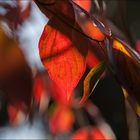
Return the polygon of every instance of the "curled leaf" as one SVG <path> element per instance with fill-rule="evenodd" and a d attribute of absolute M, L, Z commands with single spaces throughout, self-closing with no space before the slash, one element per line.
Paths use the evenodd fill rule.
<path fill-rule="evenodd" d="M 91 94 L 95 88 L 99 81 L 101 76 L 105 70 L 106 66 L 106 64 L 104 60 L 103 62 L 102 62 L 92 69 L 90 71 L 86 77 L 84 81 L 84 93 L 82 99 L 80 100 L 80 104 L 83 104 Z"/>

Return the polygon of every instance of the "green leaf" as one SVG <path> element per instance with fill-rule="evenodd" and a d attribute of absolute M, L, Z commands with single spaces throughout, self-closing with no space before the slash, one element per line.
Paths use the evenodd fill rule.
<path fill-rule="evenodd" d="M 101 76 L 105 70 L 106 68 L 106 62 L 104 61 L 102 62 L 95 67 L 91 69 L 87 76 L 86 77 L 84 81 L 84 93 L 82 99 L 80 100 L 80 104 L 83 104 L 91 94 L 94 90 L 99 81 Z"/>

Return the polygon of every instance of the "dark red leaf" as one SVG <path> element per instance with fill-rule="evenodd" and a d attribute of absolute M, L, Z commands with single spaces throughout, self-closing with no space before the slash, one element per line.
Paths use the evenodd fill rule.
<path fill-rule="evenodd" d="M 92 4 L 92 1 L 90 0 L 72 0 L 84 9 L 89 12 L 90 12 Z"/>

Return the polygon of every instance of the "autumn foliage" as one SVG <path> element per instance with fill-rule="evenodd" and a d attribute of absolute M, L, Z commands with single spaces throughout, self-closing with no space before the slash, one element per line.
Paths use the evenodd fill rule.
<path fill-rule="evenodd" d="M 54 138 L 58 135 L 66 133 L 73 132 L 70 137 L 71 140 L 78 139 L 93 140 L 100 139 L 117 138 L 112 134 L 109 138 L 106 132 L 100 129 L 106 122 L 101 116 L 102 114 L 97 111 L 93 104 L 87 106 L 88 102 L 93 102 L 92 95 L 96 89 L 97 85 L 109 75 L 115 79 L 118 88 L 122 94 L 123 116 L 125 127 L 127 123 L 125 113 L 125 99 L 127 99 L 137 115 L 140 115 L 140 87 L 140 69 L 139 40 L 137 43 L 136 50 L 129 45 L 128 41 L 116 35 L 113 27 L 105 15 L 106 11 L 103 1 L 97 3 L 90 0 L 85 1 L 79 0 L 34 0 L 34 4 L 38 7 L 48 20 L 45 26 L 41 27 L 43 30 L 38 43 L 38 49 L 41 62 L 44 66 L 43 70 L 30 66 L 25 57 L 21 48 L 19 32 L 25 21 L 30 17 L 33 2 L 29 1 L 23 10 L 21 0 L 14 0 L 14 6 L 9 4 L 0 2 L 0 6 L 7 11 L 5 15 L 0 14 L 0 97 L 5 101 L 6 107 L 6 111 L 10 124 L 16 126 L 28 118 L 32 121 L 32 118 L 37 110 L 48 127 L 49 131 Z M 110 133 L 113 134 L 113 130 L 106 124 L 106 129 L 110 130 Z M 124 137 L 128 138 L 127 129 Z M 4 28 L 8 26 L 9 32 Z M 78 124 L 79 128 L 74 129 Z M 95 6 L 99 7 L 95 11 Z M 93 117 L 97 121 L 93 122 Z M 19 119 L 21 115 L 23 119 Z"/>
<path fill-rule="evenodd" d="M 59 1 L 52 5 L 50 10 L 50 6 L 46 4 L 45 6 L 38 2 L 37 3 L 45 15 L 50 19 L 44 30 L 40 40 L 39 46 L 41 59 L 49 74 L 52 80 L 63 90 L 65 95 L 63 96 L 67 101 L 69 100 L 73 90 L 82 76 L 85 68 L 86 58 L 88 56 L 87 60 L 90 62 L 86 64 L 89 64 L 95 66 L 99 60 L 101 61 L 101 55 L 104 60 L 108 61 L 113 73 L 117 73 L 117 78 L 121 83 L 123 87 L 127 89 L 129 96 L 133 96 L 134 100 L 138 100 L 137 96 L 139 96 L 139 89 L 140 88 L 136 87 L 132 89 L 129 85 L 137 85 L 137 83 L 125 83 L 125 79 L 129 76 L 121 75 L 121 73 L 124 69 L 116 63 L 120 63 L 119 62 L 127 64 L 126 60 L 130 59 L 126 68 L 131 70 L 127 73 L 136 73 L 137 69 L 139 69 L 139 56 L 135 55 L 137 53 L 118 39 L 118 44 L 113 45 L 112 49 L 110 48 L 110 44 L 106 42 L 115 42 L 115 38 L 113 39 L 108 39 L 108 34 L 104 26 L 102 27 L 101 23 L 97 19 L 90 17 L 84 9 L 88 11 L 87 4 L 90 6 L 91 4 L 87 2 L 83 3 L 78 1 L 72 2 L 73 1 L 68 2 L 64 0 L 63 2 Z M 87 45 L 76 44 L 77 40 L 75 39 L 75 35 L 80 36 L 82 41 L 85 35 L 94 40 L 93 41 L 89 40 L 86 41 Z M 101 45 L 103 53 L 105 54 L 95 55 L 89 47 L 96 48 L 98 53 L 100 45 Z M 138 81 L 140 80 L 133 76 L 134 80 L 127 80 L 130 81 Z M 98 43 L 105 40 L 105 41 L 105 46 Z M 79 8 L 80 12 L 86 15 L 81 15 L 76 10 Z M 85 52 L 89 51 L 88 55 L 84 53 L 83 48 L 85 48 Z M 97 62 L 96 64 L 91 64 L 90 60 L 94 63 Z M 106 46 L 110 50 L 107 52 Z M 131 65 L 131 60 L 135 62 Z M 132 65 L 135 65 L 134 68 L 133 70 Z M 124 55 L 125 58 L 121 59 Z M 74 28 L 70 28 L 71 25 Z M 83 5 L 82 8 L 79 6 Z M 55 14 L 56 10 L 58 13 Z M 60 8 L 58 12 L 57 9 Z M 51 15 L 56 15 L 52 17 Z M 83 32 L 83 37 L 81 34 Z M 109 55 L 106 53 L 111 53 Z M 109 56 L 108 59 L 107 55 Z M 133 59 L 132 57 L 133 54 Z"/>

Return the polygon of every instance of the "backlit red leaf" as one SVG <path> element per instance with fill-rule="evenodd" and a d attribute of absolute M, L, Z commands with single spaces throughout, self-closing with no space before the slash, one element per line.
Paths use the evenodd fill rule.
<path fill-rule="evenodd" d="M 39 45 L 40 55 L 41 59 L 51 78 L 57 85 L 61 90 L 64 95 L 63 96 L 67 101 L 70 99 L 71 95 L 72 92 L 75 87 L 80 79 L 85 69 L 85 64 L 86 66 L 85 59 L 85 58 L 74 45 L 71 41 L 66 35 L 61 33 L 59 30 L 55 29 L 48 25 L 46 25 L 40 39 Z"/>
<path fill-rule="evenodd" d="M 60 91 L 64 101 L 66 101 L 65 99 L 69 100 L 73 90 L 77 84 L 83 74 L 85 67 L 85 62 L 89 62 L 90 67 L 93 67 L 100 62 L 101 56 L 99 52 L 100 48 L 94 41 L 92 42 L 89 40 L 87 36 L 91 37 L 91 38 L 99 40 L 103 40 L 104 36 L 102 32 L 95 26 L 93 26 L 93 22 L 88 18 L 84 16 L 84 20 L 83 25 L 81 21 L 77 23 L 78 20 L 75 19 L 76 12 L 73 7 L 73 6 L 70 2 L 65 0 L 63 1 L 58 1 L 54 0 L 52 5 L 51 1 L 45 2 L 36 0 L 35 2 L 36 2 L 42 12 L 50 19 L 48 24 L 45 28 L 40 40 L 39 46 L 41 59 L 49 74 L 51 78 L 55 83 L 57 88 Z M 87 52 L 90 47 L 89 54 L 87 58 Z"/>
<path fill-rule="evenodd" d="M 92 1 L 90 0 L 72 0 L 84 9 L 89 12 L 90 12 L 92 4 Z"/>
<path fill-rule="evenodd" d="M 60 104 L 61 102 L 61 104 L 70 105 L 71 102 L 67 102 L 67 100 L 65 98 L 65 92 L 61 89 L 59 88 L 57 84 L 50 79 L 48 73 L 46 72 L 42 72 L 37 74 L 34 80 L 34 89 L 33 87 L 35 103 L 40 107 L 38 108 L 42 111 L 43 110 L 42 107 L 44 108 L 47 104 L 50 99 L 50 97 L 56 102 Z"/>

